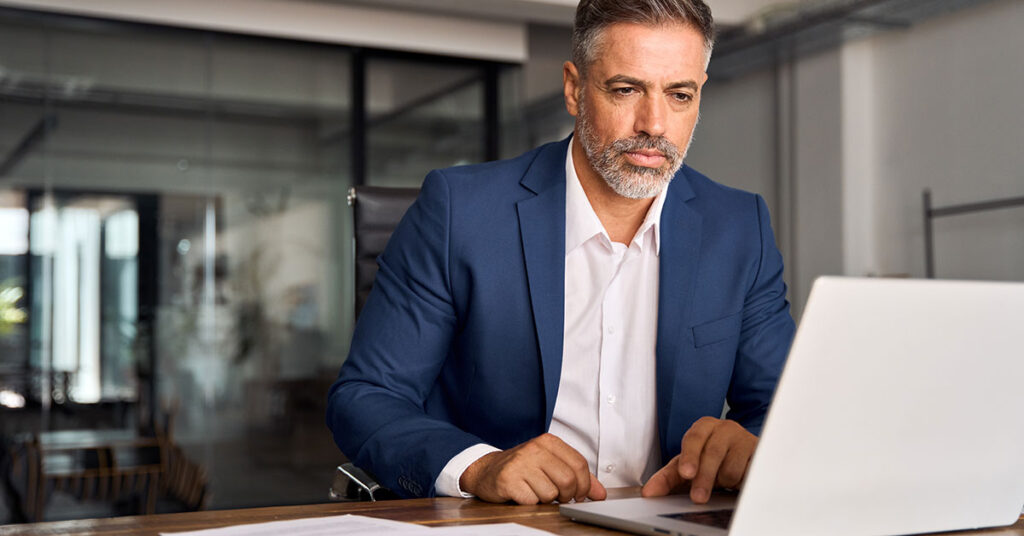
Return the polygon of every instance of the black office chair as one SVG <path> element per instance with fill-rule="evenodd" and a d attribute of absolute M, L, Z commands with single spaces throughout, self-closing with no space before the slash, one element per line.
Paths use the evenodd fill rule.
<path fill-rule="evenodd" d="M 364 305 L 370 292 L 377 270 L 377 258 L 383 251 L 392 233 L 404 214 L 415 200 L 419 192 L 417 188 L 405 188 L 362 186 L 348 189 L 348 204 L 353 208 L 355 245 L 355 275 L 356 289 L 355 312 L 357 318 Z"/>
<path fill-rule="evenodd" d="M 353 208 L 355 248 L 355 280 L 356 286 L 355 313 L 357 317 L 365 304 L 373 284 L 377 270 L 377 258 L 383 251 L 392 233 L 406 211 L 416 198 L 419 192 L 417 188 L 404 188 L 362 186 L 350 188 L 348 195 L 348 204 Z M 395 493 L 381 486 L 372 475 L 350 463 L 337 466 L 328 497 L 337 501 L 344 500 L 373 501 L 399 498 Z"/>

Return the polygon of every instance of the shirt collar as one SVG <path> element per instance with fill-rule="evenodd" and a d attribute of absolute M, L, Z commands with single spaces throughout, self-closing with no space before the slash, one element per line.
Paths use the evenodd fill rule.
<path fill-rule="evenodd" d="M 610 248 L 611 242 L 604 228 L 586 196 L 575 170 L 572 151 L 572 145 L 570 141 L 567 151 L 565 168 L 566 180 L 566 230 L 565 253 L 567 254 L 595 236 L 600 235 Z M 655 198 L 644 220 L 631 242 L 643 248 L 645 234 L 652 229 L 654 235 L 655 254 L 660 254 L 660 219 L 668 188 L 666 187 Z"/>

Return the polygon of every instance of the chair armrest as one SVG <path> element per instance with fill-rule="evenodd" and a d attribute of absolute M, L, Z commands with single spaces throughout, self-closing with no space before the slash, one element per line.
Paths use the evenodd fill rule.
<path fill-rule="evenodd" d="M 367 500 L 371 502 L 376 502 L 378 498 L 374 495 L 386 490 L 369 474 L 350 462 L 337 466 L 334 479 L 329 492 L 329 498 L 336 501 L 343 500 Z"/>

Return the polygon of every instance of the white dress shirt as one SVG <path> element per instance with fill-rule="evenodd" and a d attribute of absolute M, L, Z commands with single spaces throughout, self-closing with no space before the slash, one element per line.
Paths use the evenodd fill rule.
<path fill-rule="evenodd" d="M 666 193 L 665 189 L 656 197 L 638 231 L 628 245 L 612 242 L 588 200 L 575 171 L 570 143 L 566 158 L 565 308 L 562 367 L 552 421 L 549 430 L 587 458 L 590 469 L 606 487 L 634 486 L 643 484 L 660 466 L 656 413 L 655 359 L 659 273 L 660 217 Z M 435 482 L 437 495 L 470 497 L 459 488 L 459 479 L 467 467 L 481 457 L 498 449 L 486 444 L 479 444 L 465 450 L 450 460 Z"/>

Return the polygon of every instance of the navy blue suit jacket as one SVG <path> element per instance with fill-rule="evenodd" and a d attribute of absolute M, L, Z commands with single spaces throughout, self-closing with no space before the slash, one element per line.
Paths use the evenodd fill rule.
<path fill-rule="evenodd" d="M 433 171 L 426 178 L 418 199 L 407 212 L 378 261 L 380 271 L 356 326 L 349 356 L 329 394 L 327 420 L 339 448 L 358 465 L 375 473 L 384 485 L 406 496 L 433 496 L 435 479 L 450 458 L 473 444 L 484 442 L 507 449 L 549 430 L 561 372 L 564 302 L 566 141 L 543 146 L 512 160 Z M 661 218 L 656 379 L 659 432 L 663 463 L 679 452 L 682 434 L 701 416 L 719 416 L 727 399 L 732 418 L 754 433 L 759 433 L 793 334 L 780 255 L 775 244 L 766 206 L 760 196 L 721 186 L 685 165 L 670 183 Z"/>

